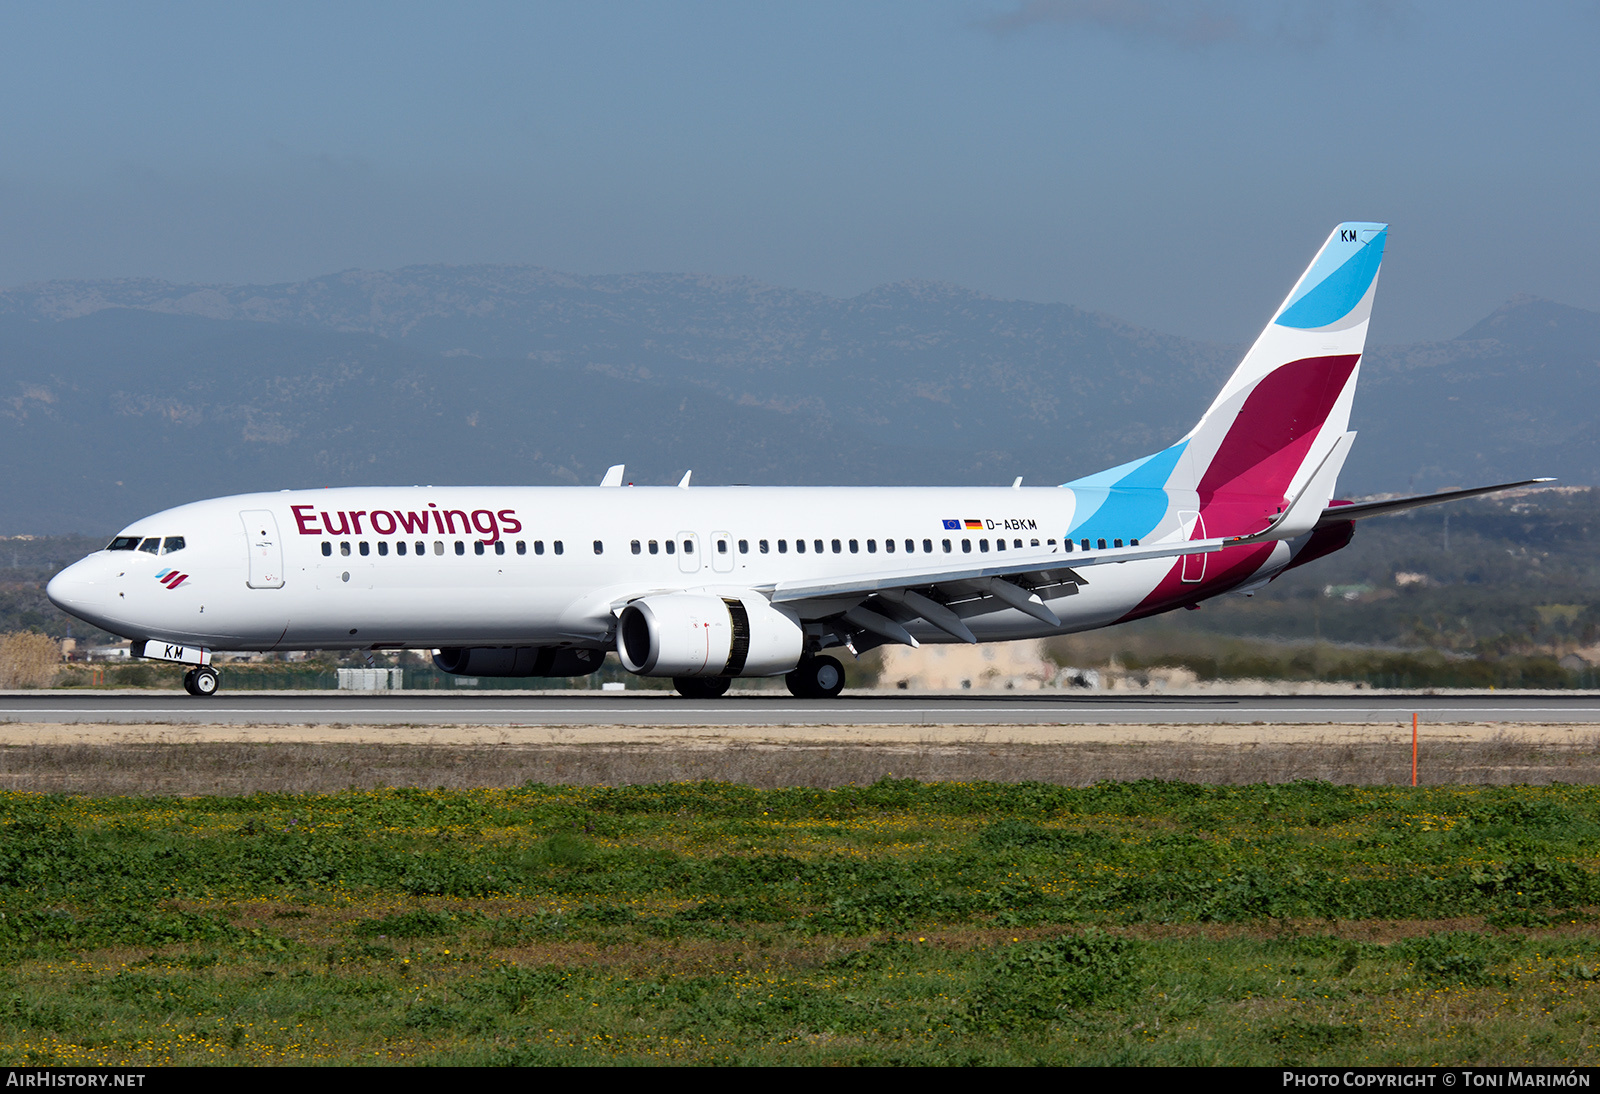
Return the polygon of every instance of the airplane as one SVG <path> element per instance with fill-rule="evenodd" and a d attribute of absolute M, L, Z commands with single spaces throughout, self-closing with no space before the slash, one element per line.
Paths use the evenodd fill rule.
<path fill-rule="evenodd" d="M 878 645 L 1006 641 L 1073 633 L 1191 606 L 1226 592 L 1247 592 L 1350 543 L 1356 520 L 1545 481 L 1538 479 L 1360 504 L 1334 500 L 1335 483 L 1355 436 L 1347 428 L 1387 233 L 1385 223 L 1348 222 L 1336 227 L 1208 409 L 1186 436 L 1152 455 L 1055 487 L 965 488 L 692 487 L 687 473 L 676 487 L 624 487 L 624 466 L 612 467 L 598 487 L 398 487 L 286 490 L 194 502 L 138 520 L 48 583 L 49 600 L 72 616 L 132 640 L 135 656 L 187 665 L 185 688 L 203 698 L 219 690 L 213 653 L 320 649 L 429 650 L 441 671 L 474 676 L 571 677 L 595 673 L 612 650 L 631 674 L 669 678 L 685 697 L 716 698 L 737 678 L 783 676 L 795 697 L 835 698 L 845 685 L 843 665 L 828 649 L 861 653 Z"/>

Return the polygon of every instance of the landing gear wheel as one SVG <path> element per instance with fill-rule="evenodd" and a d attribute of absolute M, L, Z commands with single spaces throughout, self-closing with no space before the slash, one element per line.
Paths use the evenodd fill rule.
<path fill-rule="evenodd" d="M 216 693 L 219 687 L 219 678 L 217 672 L 208 666 L 189 670 L 184 677 L 184 687 L 189 694 L 199 697 L 211 697 Z"/>
<path fill-rule="evenodd" d="M 802 698 L 835 698 L 843 691 L 845 676 L 842 664 L 830 655 L 804 659 L 793 671 L 786 675 L 785 682 L 793 695 Z"/>
<path fill-rule="evenodd" d="M 710 699 L 719 698 L 727 692 L 731 685 L 731 677 L 673 677 L 674 687 L 683 697 L 694 699 Z"/>

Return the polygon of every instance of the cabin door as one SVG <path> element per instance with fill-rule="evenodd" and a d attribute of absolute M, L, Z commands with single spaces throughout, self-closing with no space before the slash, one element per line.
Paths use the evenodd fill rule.
<path fill-rule="evenodd" d="M 283 554 L 274 513 L 268 510 L 244 511 L 240 514 L 249 547 L 249 560 L 247 586 L 254 589 L 279 589 L 284 585 Z"/>
<path fill-rule="evenodd" d="M 1181 556 L 1180 580 L 1186 583 L 1199 583 L 1204 579 L 1207 555 L 1202 553 Z M 1197 512 L 1180 512 L 1179 516 L 1186 541 L 1205 538 L 1205 531 L 1202 516 Z"/>

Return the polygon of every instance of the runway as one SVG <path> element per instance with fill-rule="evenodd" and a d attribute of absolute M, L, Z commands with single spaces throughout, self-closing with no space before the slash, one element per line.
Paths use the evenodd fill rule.
<path fill-rule="evenodd" d="M 839 726 L 928 727 L 1166 726 L 1175 727 L 1282 725 L 1392 726 L 1409 722 L 1414 712 L 1423 722 L 1513 727 L 1539 725 L 1600 726 L 1600 696 L 1593 693 L 1505 692 L 1454 694 L 1352 693 L 1299 696 L 1287 695 L 1014 693 L 922 694 L 895 692 L 853 692 L 835 700 L 798 700 L 783 694 L 735 694 L 718 700 L 689 700 L 667 692 L 619 694 L 577 691 L 467 695 L 449 692 L 342 693 L 330 692 L 241 692 L 198 700 L 176 692 L 0 692 L 0 723 L 41 724 L 299 726 L 305 725 L 543 727 L 748 727 L 754 729 Z"/>
<path fill-rule="evenodd" d="M 383 786 L 517 786 L 529 781 L 617 785 L 707 779 L 761 786 L 832 786 L 906 777 L 930 781 L 1040 781 L 1074 785 L 1149 778 L 1228 784 L 1318 779 L 1352 784 L 1403 784 L 1410 779 L 1413 713 L 1418 714 L 1422 780 L 1440 783 L 1600 783 L 1600 695 L 1539 693 L 1286 695 L 858 692 L 833 701 L 803 701 L 775 692 L 738 694 L 708 702 L 665 693 L 449 693 L 238 692 L 206 701 L 171 692 L 0 692 L 0 789 L 97 794 L 316 792 Z"/>

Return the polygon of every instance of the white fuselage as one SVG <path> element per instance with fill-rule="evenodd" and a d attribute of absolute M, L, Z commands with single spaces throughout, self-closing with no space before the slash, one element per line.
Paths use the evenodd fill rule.
<path fill-rule="evenodd" d="M 184 540 L 181 549 L 160 554 L 137 548 L 99 551 L 59 574 L 50 585 L 51 600 L 73 614 L 117 634 L 224 650 L 266 650 L 547 645 L 611 648 L 619 609 L 642 596 L 693 590 L 770 590 L 782 584 L 882 572 L 887 579 L 909 568 L 1027 559 L 1058 566 L 1072 563 L 1064 547 L 1078 502 L 1072 489 L 841 488 L 428 487 L 424 488 L 348 488 L 241 495 L 185 505 L 138 520 L 118 540 Z M 1063 622 L 1059 630 L 997 602 L 965 621 L 980 641 L 1007 640 L 1104 626 L 1126 616 L 1175 565 L 1170 558 L 1091 567 L 1078 594 L 1047 601 Z M 834 604 L 820 598 L 795 607 L 802 619 L 822 617 L 859 601 L 859 596 Z M 919 641 L 950 641 L 949 635 L 918 620 L 908 626 Z M 1281 569 L 1290 556 L 1285 546 L 1256 572 Z"/>

